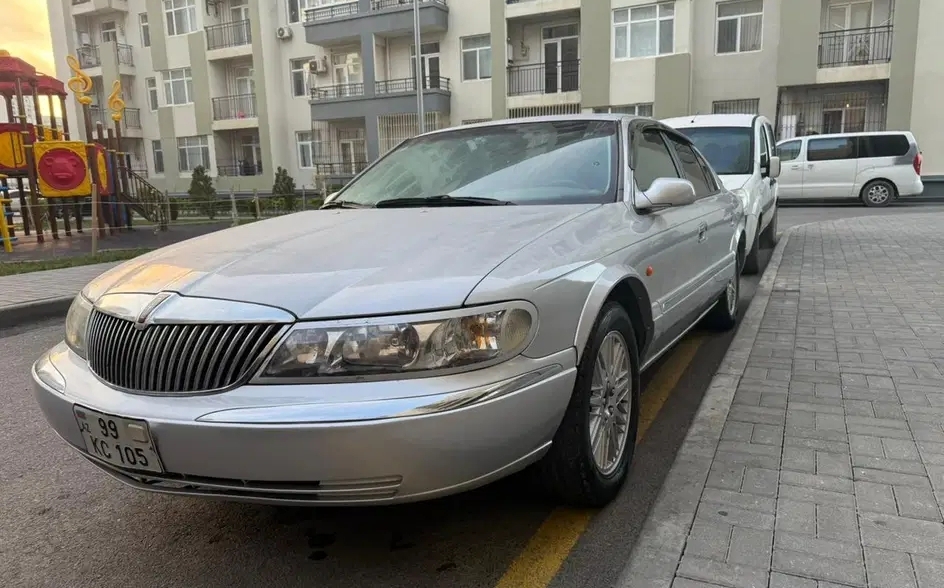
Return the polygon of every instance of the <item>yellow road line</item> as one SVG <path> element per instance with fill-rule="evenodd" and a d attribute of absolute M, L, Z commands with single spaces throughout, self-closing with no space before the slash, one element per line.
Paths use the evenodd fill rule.
<path fill-rule="evenodd" d="M 556 508 L 549 515 L 531 538 L 523 550 L 514 560 L 498 582 L 495 588 L 545 588 L 552 580 L 577 541 L 585 531 L 596 511 L 584 509 Z M 660 366 L 647 387 L 641 401 L 637 440 L 637 444 L 642 440 L 705 339 L 701 334 L 686 338 L 678 344 L 664 363 Z"/>

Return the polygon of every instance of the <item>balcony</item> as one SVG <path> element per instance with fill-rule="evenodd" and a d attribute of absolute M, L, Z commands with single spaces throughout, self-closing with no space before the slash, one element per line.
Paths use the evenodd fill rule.
<path fill-rule="evenodd" d="M 414 78 L 401 78 L 403 79 L 377 80 L 370 85 L 361 82 L 313 88 L 311 92 L 312 118 L 316 120 L 331 120 L 343 118 L 367 116 L 369 113 L 378 116 L 416 111 L 416 82 Z M 424 106 L 428 112 L 450 112 L 451 82 L 449 78 L 442 76 L 426 76 L 423 83 Z"/>
<path fill-rule="evenodd" d="M 87 69 L 93 68 L 101 66 L 101 58 L 100 51 L 98 46 L 85 45 L 77 48 L 77 57 L 82 68 Z"/>
<path fill-rule="evenodd" d="M 112 12 L 128 12 L 129 9 L 127 0 L 72 0 L 72 12 L 73 16 L 83 16 L 101 14 L 106 14 Z"/>
<path fill-rule="evenodd" d="M 250 20 L 243 20 L 210 26 L 205 28 L 207 51 L 208 60 L 223 59 L 252 55 L 252 40 Z"/>
<path fill-rule="evenodd" d="M 819 36 L 818 68 L 825 68 L 859 66 L 890 63 L 892 54 L 893 28 L 890 24 L 884 26 L 838 31 L 822 32 Z"/>
<path fill-rule="evenodd" d="M 567 104 L 580 104 L 580 60 L 569 60 L 529 64 L 515 65 L 507 67 L 507 83 L 508 109 L 514 109 L 557 106 Z"/>
<path fill-rule="evenodd" d="M 129 75 L 133 73 L 134 64 L 133 49 L 130 45 L 112 42 L 108 42 L 101 46 L 85 45 L 77 48 L 77 55 L 81 68 L 90 70 L 103 67 L 114 68 L 118 71 L 109 72 L 109 78 L 118 73 Z M 94 71 L 88 72 L 90 76 L 102 76 L 103 72 Z"/>
<path fill-rule="evenodd" d="M 362 34 L 380 34 L 386 36 L 394 36 L 411 34 L 413 30 L 413 0 L 356 0 L 305 10 L 304 21 L 306 32 L 306 39 L 309 43 L 325 46 L 337 45 L 359 41 Z M 448 29 L 448 8 L 445 0 L 419 0 L 420 29 L 424 33 L 442 33 Z"/>
<path fill-rule="evenodd" d="M 262 163 L 255 163 L 245 160 L 234 163 L 230 162 L 222 163 L 217 163 L 217 175 L 220 177 L 236 177 L 259 176 L 263 175 L 263 168 Z"/>
<path fill-rule="evenodd" d="M 215 98 L 212 99 L 213 131 L 253 128 L 258 127 L 259 121 L 255 94 L 242 94 Z"/>
<path fill-rule="evenodd" d="M 507 19 L 511 19 L 541 15 L 548 15 L 561 12 L 570 11 L 579 11 L 581 4 L 580 0 L 505 0 L 505 15 Z"/>

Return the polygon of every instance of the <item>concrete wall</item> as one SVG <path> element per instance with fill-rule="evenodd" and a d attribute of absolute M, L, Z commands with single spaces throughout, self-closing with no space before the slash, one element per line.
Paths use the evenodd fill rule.
<path fill-rule="evenodd" d="M 930 175 L 944 175 L 944 119 L 941 115 L 941 98 L 944 94 L 944 69 L 941 56 L 944 52 L 944 38 L 940 33 L 939 24 L 944 21 L 944 4 L 938 0 L 921 0 L 914 63 L 913 94 L 911 99 L 910 116 L 907 126 L 915 135 L 924 156 L 923 173 Z M 893 64 L 893 74 L 898 65 L 896 60 Z M 929 191 L 933 186 L 927 186 L 925 190 Z M 893 83 L 899 78 L 893 77 Z M 939 190 L 943 184 L 937 184 Z"/>

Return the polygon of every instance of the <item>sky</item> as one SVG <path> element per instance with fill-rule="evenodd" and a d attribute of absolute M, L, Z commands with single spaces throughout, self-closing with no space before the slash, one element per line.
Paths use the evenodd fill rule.
<path fill-rule="evenodd" d="M 51 75 L 55 74 L 54 60 L 51 43 L 46 0 L 0 0 L 4 8 L 4 16 L 0 20 L 0 48 L 9 51 L 11 55 L 24 59 L 40 71 Z M 12 13 L 7 11 L 12 8 Z"/>

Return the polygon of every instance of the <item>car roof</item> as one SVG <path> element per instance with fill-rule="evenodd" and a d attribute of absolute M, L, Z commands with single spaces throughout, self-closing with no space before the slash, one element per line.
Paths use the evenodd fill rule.
<path fill-rule="evenodd" d="M 597 113 L 582 114 L 555 115 L 512 118 L 487 121 L 445 128 L 427 132 L 423 136 L 452 132 L 461 129 L 508 125 L 511 124 L 586 120 L 614 121 L 643 119 L 656 123 L 660 121 L 646 117 L 625 114 Z"/>
<path fill-rule="evenodd" d="M 838 138 L 843 137 L 873 136 L 904 135 L 911 143 L 916 143 L 916 140 L 910 131 L 874 131 L 872 132 L 856 132 L 821 134 L 814 134 L 785 138 L 778 141 L 778 145 L 785 142 L 806 139 Z"/>
<path fill-rule="evenodd" d="M 760 115 L 746 114 L 709 114 L 701 115 L 697 114 L 691 116 L 670 118 L 661 120 L 661 122 L 674 128 L 717 127 L 744 127 L 749 128 L 753 126 L 755 120 Z"/>

